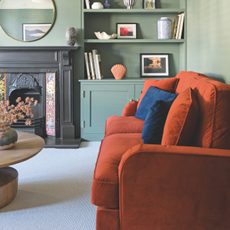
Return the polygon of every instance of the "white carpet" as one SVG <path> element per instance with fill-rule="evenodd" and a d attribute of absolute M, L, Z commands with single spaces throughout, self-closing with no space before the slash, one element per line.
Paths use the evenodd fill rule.
<path fill-rule="evenodd" d="M 91 187 L 95 163 L 99 148 L 100 142 L 83 142 L 79 149 L 44 149 L 34 157 L 26 161 L 12 166 L 19 171 L 19 185 L 18 192 L 14 200 L 7 206 L 0 210 L 0 230 L 95 230 L 96 207 L 92 205 L 90 201 L 91 193 Z"/>

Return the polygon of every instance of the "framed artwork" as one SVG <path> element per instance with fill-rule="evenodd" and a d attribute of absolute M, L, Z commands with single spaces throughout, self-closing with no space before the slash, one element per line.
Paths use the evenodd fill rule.
<path fill-rule="evenodd" d="M 144 9 L 155 9 L 155 0 L 144 0 Z"/>
<path fill-rule="evenodd" d="M 46 23 L 42 24 L 35 24 L 31 23 L 29 24 L 23 24 L 23 41 L 28 41 L 35 40 L 41 37 L 42 36 L 50 29 L 51 25 L 51 24 Z"/>
<path fill-rule="evenodd" d="M 136 39 L 137 37 L 137 23 L 118 23 L 117 22 L 116 27 L 117 38 L 128 39 L 132 38 Z"/>
<path fill-rule="evenodd" d="M 140 56 L 140 76 L 143 77 L 169 77 L 169 54 L 167 53 L 141 53 Z"/>

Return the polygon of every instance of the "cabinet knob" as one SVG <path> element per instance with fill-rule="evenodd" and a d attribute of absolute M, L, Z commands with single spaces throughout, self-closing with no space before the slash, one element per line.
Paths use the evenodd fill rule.
<path fill-rule="evenodd" d="M 139 99 L 138 97 L 137 101 L 141 100 Z"/>
<path fill-rule="evenodd" d="M 130 102 L 134 101 L 132 100 L 134 99 L 130 99 Z"/>

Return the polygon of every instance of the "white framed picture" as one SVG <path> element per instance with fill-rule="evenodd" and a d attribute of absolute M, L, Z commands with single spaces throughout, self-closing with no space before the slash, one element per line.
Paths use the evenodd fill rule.
<path fill-rule="evenodd" d="M 126 39 L 134 38 L 135 40 L 137 37 L 137 23 L 118 23 L 116 24 L 117 29 L 116 30 L 118 40 L 119 38 Z"/>
<path fill-rule="evenodd" d="M 26 24 L 24 22 L 23 27 L 23 41 L 30 41 L 35 40 L 41 37 L 50 29 L 51 26 L 52 25 L 47 23 L 39 24 L 30 23 Z"/>
<path fill-rule="evenodd" d="M 155 9 L 155 0 L 144 0 L 144 9 Z"/>
<path fill-rule="evenodd" d="M 169 53 L 141 53 L 140 56 L 140 77 L 169 77 Z"/>

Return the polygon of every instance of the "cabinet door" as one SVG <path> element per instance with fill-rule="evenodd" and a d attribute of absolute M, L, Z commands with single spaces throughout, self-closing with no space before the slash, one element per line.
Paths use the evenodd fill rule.
<path fill-rule="evenodd" d="M 122 111 L 124 107 L 129 101 L 129 100 L 134 98 L 134 85 L 107 84 L 100 84 L 102 85 L 96 84 L 86 84 L 82 86 L 82 92 L 84 96 L 81 100 L 81 122 L 82 120 L 81 136 L 83 139 L 97 141 L 103 139 L 104 134 L 105 122 L 108 117 L 114 115 L 118 115 L 118 116 L 122 115 Z"/>
<path fill-rule="evenodd" d="M 135 100 L 141 99 L 140 98 L 143 88 L 144 84 L 144 82 L 136 84 L 135 85 L 135 97 L 134 95 Z"/>

